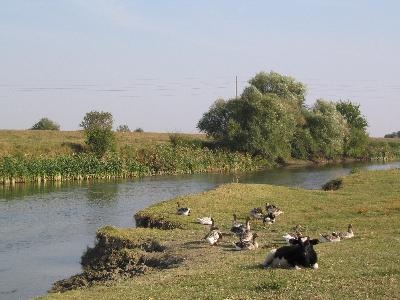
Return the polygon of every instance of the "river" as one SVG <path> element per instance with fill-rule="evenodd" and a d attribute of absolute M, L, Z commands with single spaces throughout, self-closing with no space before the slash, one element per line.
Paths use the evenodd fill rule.
<path fill-rule="evenodd" d="M 84 250 L 89 246 L 93 246 L 96 229 L 108 224 L 120 227 L 135 227 L 133 216 L 135 212 L 152 204 L 181 195 L 197 193 L 214 188 L 221 184 L 238 180 L 242 183 L 264 183 L 300 187 L 310 189 L 318 189 L 330 179 L 349 173 L 352 168 L 371 169 L 387 169 L 400 167 L 400 161 L 390 163 L 360 163 L 284 168 L 280 168 L 239 175 L 227 174 L 207 174 L 149 177 L 131 180 L 101 181 L 88 182 L 50 183 L 39 185 L 18 185 L 11 187 L 0 186 L 0 299 L 26 299 L 45 294 L 53 282 L 80 272 L 80 258 Z"/>

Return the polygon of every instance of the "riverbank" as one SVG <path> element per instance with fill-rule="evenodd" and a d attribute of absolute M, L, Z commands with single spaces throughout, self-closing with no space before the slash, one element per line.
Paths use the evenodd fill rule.
<path fill-rule="evenodd" d="M 361 172 L 343 178 L 343 187 L 335 192 L 314 191 L 266 185 L 229 184 L 201 194 L 178 198 L 151 206 L 136 215 L 137 219 L 150 218 L 157 224 L 168 222 L 173 230 L 145 229 L 122 229 L 107 227 L 99 230 L 100 237 L 105 235 L 108 241 L 118 241 L 119 248 L 114 253 L 137 253 L 137 243 L 128 242 L 142 236 L 155 241 L 164 247 L 160 253 L 176 258 L 173 264 L 160 268 L 161 263 L 143 264 L 143 276 L 108 282 L 87 289 L 72 291 L 60 294 L 50 294 L 44 298 L 120 299 L 124 298 L 141 299 L 168 297 L 183 299 L 211 298 L 216 299 L 258 299 L 266 296 L 280 299 L 325 298 L 395 298 L 400 292 L 400 269 L 397 251 L 399 242 L 396 238 L 399 233 L 400 198 L 398 197 L 400 170 Z M 305 229 L 304 233 L 316 238 L 320 232 L 345 229 L 350 221 L 354 227 L 356 238 L 335 244 L 320 244 L 315 247 L 319 257 L 320 268 L 316 270 L 265 270 L 258 267 L 269 249 L 281 243 L 281 236 L 297 224 L 301 224 Z M 226 235 L 219 246 L 210 247 L 201 240 L 208 229 L 195 223 L 196 217 L 212 214 L 223 231 L 229 232 L 232 213 L 237 213 L 240 219 L 244 219 L 250 208 L 263 205 L 267 201 L 278 204 L 285 212 L 274 225 L 264 229 L 258 222 L 253 222 L 252 227 L 259 233 L 261 248 L 255 251 L 243 252 L 231 251 L 233 238 Z M 192 209 L 192 215 L 188 217 L 176 216 L 176 200 Z"/>

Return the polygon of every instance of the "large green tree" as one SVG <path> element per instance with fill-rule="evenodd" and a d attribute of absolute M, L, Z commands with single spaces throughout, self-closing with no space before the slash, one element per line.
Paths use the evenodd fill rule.
<path fill-rule="evenodd" d="M 254 155 L 260 155 L 269 159 L 286 158 L 290 155 L 290 139 L 294 131 L 295 125 L 295 121 L 287 106 L 278 95 L 270 94 L 262 94 L 255 86 L 250 86 L 244 90 L 240 98 L 224 101 L 220 99 L 213 104 L 209 111 L 204 114 L 202 119 L 198 122 L 198 128 L 214 138 L 221 144 L 233 150 L 243 151 L 248 152 Z"/>
<path fill-rule="evenodd" d="M 260 72 L 248 81 L 250 86 L 245 89 L 239 98 L 230 100 L 218 99 L 203 116 L 197 125 L 199 129 L 212 137 L 218 144 L 233 150 L 245 151 L 255 155 L 260 155 L 268 159 L 286 158 L 290 157 L 302 159 L 323 158 L 335 158 L 345 155 L 355 157 L 361 157 L 366 150 L 367 137 L 366 130 L 367 122 L 360 112 L 359 106 L 349 102 L 329 102 L 321 99 L 316 101 L 315 105 L 308 109 L 304 102 L 307 89 L 305 85 L 291 77 L 272 72 Z"/>

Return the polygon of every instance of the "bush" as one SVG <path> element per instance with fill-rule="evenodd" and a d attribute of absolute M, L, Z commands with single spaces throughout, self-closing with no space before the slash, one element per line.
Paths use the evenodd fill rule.
<path fill-rule="evenodd" d="M 90 111 L 92 112 L 87 113 L 84 118 L 80 125 L 80 126 L 84 128 L 86 139 L 85 141 L 89 148 L 91 152 L 95 153 L 97 157 L 101 157 L 108 151 L 113 151 L 115 147 L 115 135 L 112 130 L 113 120 L 112 113 L 106 112 Z"/>
<path fill-rule="evenodd" d="M 51 120 L 47 118 L 42 118 L 35 124 L 31 127 L 31 130 L 54 130 L 59 131 L 60 129 L 60 125 Z"/>
<path fill-rule="evenodd" d="M 133 131 L 136 132 L 141 133 L 145 131 L 143 129 L 139 127 L 140 128 L 137 128 Z"/>
<path fill-rule="evenodd" d="M 86 140 L 85 141 L 89 148 L 91 152 L 96 153 L 94 154 L 98 157 L 102 157 L 107 151 L 111 151 L 115 150 L 115 137 L 114 133 L 110 130 L 100 129 L 102 128 L 96 128 L 85 132 L 86 136 Z"/>
<path fill-rule="evenodd" d="M 325 191 L 330 191 L 337 190 L 342 187 L 343 184 L 343 180 L 339 178 L 340 179 L 335 179 L 331 180 L 322 186 L 322 189 Z"/>

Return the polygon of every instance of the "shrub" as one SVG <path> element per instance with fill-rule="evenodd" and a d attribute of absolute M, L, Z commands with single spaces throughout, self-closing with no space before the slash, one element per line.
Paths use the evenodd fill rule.
<path fill-rule="evenodd" d="M 97 157 L 101 157 L 108 151 L 113 151 L 115 148 L 115 135 L 112 130 L 113 120 L 112 113 L 106 112 L 90 111 L 92 112 L 87 113 L 84 118 L 80 125 L 80 126 L 84 128 L 86 139 L 85 141 L 89 148 L 91 152 L 95 153 Z"/>
<path fill-rule="evenodd" d="M 31 130 L 54 130 L 59 131 L 60 129 L 60 125 L 51 120 L 47 118 L 43 118 L 41 119 L 31 127 Z"/>
<path fill-rule="evenodd" d="M 337 190 L 342 187 L 343 183 L 343 180 L 339 178 L 340 179 L 334 179 L 329 181 L 322 186 L 322 189 L 325 191 L 330 191 Z"/>

